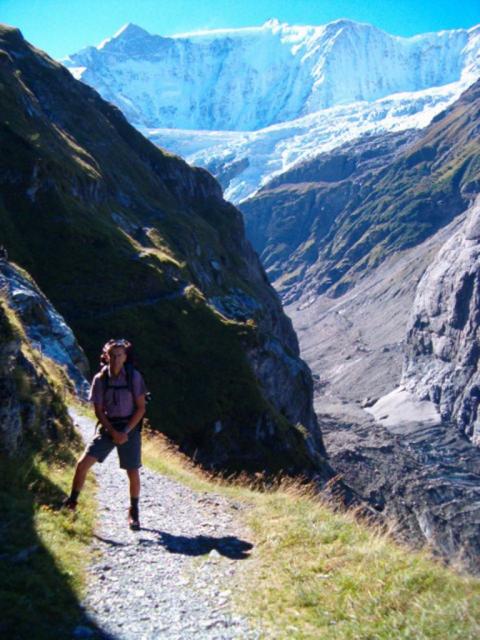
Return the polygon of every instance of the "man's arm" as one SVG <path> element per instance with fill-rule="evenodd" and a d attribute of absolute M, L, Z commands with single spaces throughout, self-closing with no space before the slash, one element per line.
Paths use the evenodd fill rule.
<path fill-rule="evenodd" d="M 126 429 L 125 434 L 131 432 L 139 423 L 145 414 L 146 407 L 145 394 L 142 394 L 134 398 L 135 400 L 136 410 L 129 420 Z"/>

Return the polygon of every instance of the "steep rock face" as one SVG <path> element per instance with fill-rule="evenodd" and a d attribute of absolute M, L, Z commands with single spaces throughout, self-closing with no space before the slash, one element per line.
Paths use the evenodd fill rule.
<path fill-rule="evenodd" d="M 324 293 L 337 296 L 380 264 L 388 255 L 418 244 L 438 231 L 466 209 L 480 189 L 479 131 L 480 81 L 477 81 L 454 105 L 434 119 L 429 127 L 409 138 L 407 133 L 361 139 L 298 167 L 277 178 L 254 197 L 242 204 L 248 234 L 254 238 L 255 247 L 267 264 L 267 270 L 284 300 L 288 302 Z"/>
<path fill-rule="evenodd" d="M 480 443 L 480 418 L 478 411 L 480 392 L 478 373 L 479 360 L 480 286 L 480 200 L 478 199 L 468 213 L 464 224 L 443 246 L 419 283 L 407 332 L 403 384 L 419 398 L 432 400 L 439 407 L 442 418 L 447 421 L 452 421 L 471 438 Z"/>
<path fill-rule="evenodd" d="M 119 111 L 102 100 L 95 91 L 75 80 L 63 67 L 29 45 L 17 30 L 4 27 L 0 32 L 3 123 L 0 132 L 4 151 L 0 164 L 0 229 L 13 259 L 25 266 L 73 329 L 94 368 L 100 347 L 111 335 L 132 338 L 154 399 L 149 410 L 152 422 L 208 463 L 228 468 L 321 470 L 321 438 L 312 406 L 312 388 L 309 370 L 299 359 L 296 337 L 275 292 L 269 285 L 258 259 L 246 240 L 241 213 L 222 199 L 220 187 L 206 171 L 189 167 L 185 162 L 156 148 L 131 127 Z"/>
<path fill-rule="evenodd" d="M 60 366 L 64 366 L 68 375 L 75 385 L 77 393 L 81 396 L 85 396 L 88 388 L 87 377 L 89 373 L 88 361 L 71 330 L 60 315 L 28 274 L 17 266 L 0 259 L 0 288 L 8 300 L 10 308 L 14 311 L 22 323 L 29 341 L 40 353 L 46 356 Z"/>
<path fill-rule="evenodd" d="M 39 438 L 43 441 L 58 439 L 60 431 L 64 436 L 73 434 L 73 426 L 68 416 L 64 402 L 67 391 L 83 391 L 86 383 L 83 374 L 87 365 L 86 359 L 69 329 L 49 302 L 38 289 L 26 272 L 11 264 L 7 264 L 2 260 L 0 264 L 0 451 L 10 456 L 16 454 L 26 441 Z"/>

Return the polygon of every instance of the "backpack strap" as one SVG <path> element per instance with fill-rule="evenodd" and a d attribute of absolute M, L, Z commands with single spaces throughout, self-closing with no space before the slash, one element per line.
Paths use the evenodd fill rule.
<path fill-rule="evenodd" d="M 134 370 L 132 364 L 124 365 L 126 376 L 126 385 L 109 385 L 108 366 L 102 367 L 101 376 L 104 394 L 109 389 L 123 389 L 127 388 L 133 394 L 133 376 Z"/>
<path fill-rule="evenodd" d="M 132 363 L 125 363 L 124 367 L 125 369 L 126 374 L 127 386 L 133 397 L 134 397 L 133 379 L 134 375 L 134 367 Z"/>

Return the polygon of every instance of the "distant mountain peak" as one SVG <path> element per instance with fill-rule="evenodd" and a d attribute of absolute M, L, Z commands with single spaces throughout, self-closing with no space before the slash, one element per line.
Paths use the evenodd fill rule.
<path fill-rule="evenodd" d="M 142 37 L 150 35 L 146 30 L 137 25 L 133 23 L 129 22 L 124 25 L 115 33 L 113 37 L 115 38 L 124 37 L 122 38 L 128 37 L 130 38 L 135 37 Z"/>
<path fill-rule="evenodd" d="M 148 37 L 151 35 L 144 29 L 133 23 L 129 22 L 124 25 L 111 37 L 105 39 L 96 47 L 99 51 L 107 45 L 112 43 L 127 42 L 141 38 Z"/>

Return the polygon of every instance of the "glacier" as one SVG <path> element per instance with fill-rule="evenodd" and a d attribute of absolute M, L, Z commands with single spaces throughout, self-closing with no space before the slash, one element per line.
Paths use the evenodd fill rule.
<path fill-rule="evenodd" d="M 238 203 L 251 196 L 274 176 L 311 157 L 361 135 L 426 126 L 434 116 L 458 98 L 480 75 L 480 26 L 419 35 L 408 38 L 390 35 L 371 25 L 341 20 L 318 26 L 294 26 L 271 20 L 259 27 L 203 31 L 166 37 L 150 34 L 139 26 L 128 24 L 96 47 L 89 47 L 61 61 L 74 76 L 94 87 L 105 98 L 118 106 L 134 126 L 155 143 L 186 158 L 187 162 L 205 167 L 221 178 L 226 198 Z"/>

